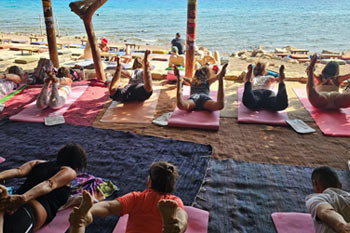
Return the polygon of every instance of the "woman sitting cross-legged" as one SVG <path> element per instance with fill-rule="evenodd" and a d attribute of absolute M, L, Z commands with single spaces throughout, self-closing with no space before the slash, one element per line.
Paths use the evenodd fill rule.
<path fill-rule="evenodd" d="M 122 67 L 120 63 L 119 57 L 116 57 L 117 65 L 115 73 L 109 87 L 109 92 L 110 96 L 113 100 L 122 102 L 137 101 L 144 101 L 148 99 L 153 94 L 152 83 L 151 68 L 148 59 L 150 52 L 151 51 L 147 50 L 144 56 L 143 65 L 140 61 L 140 59 L 135 59 L 132 69 L 133 69 L 132 75 L 126 72 L 122 72 Z M 119 87 L 120 83 L 121 74 L 128 77 L 129 81 L 127 85 L 122 88 Z"/>
<path fill-rule="evenodd" d="M 317 55 L 313 55 L 309 66 L 306 71 L 308 75 L 307 90 L 308 98 L 310 102 L 314 107 L 324 109 L 334 109 L 345 108 L 350 107 L 350 92 L 339 92 L 339 87 L 341 83 L 350 78 L 350 74 L 339 76 L 339 65 L 334 62 L 329 62 L 324 68 L 319 76 L 314 75 L 314 67 L 317 60 Z M 314 79 L 316 79 L 316 86 Z"/>
<path fill-rule="evenodd" d="M 177 173 L 176 168 L 173 164 L 163 161 L 153 162 L 150 168 L 147 186 L 147 189 L 142 192 L 132 192 L 111 201 L 103 201 L 93 205 L 92 198 L 89 193 L 84 191 L 83 196 L 83 200 L 79 208 L 74 208 L 70 216 L 70 233 L 85 233 L 85 227 L 93 221 L 93 216 L 105 216 L 129 214 L 126 233 L 136 232 L 151 233 L 180 233 L 185 232 L 187 225 L 187 216 L 181 199 L 171 194 L 174 191 Z"/>
<path fill-rule="evenodd" d="M 174 66 L 174 73 L 178 79 L 177 88 L 177 105 L 179 109 L 188 111 L 197 110 L 202 110 L 213 111 L 220 110 L 224 108 L 224 88 L 223 79 L 226 73 L 226 69 L 228 64 L 225 64 L 219 74 L 212 78 L 210 78 L 211 72 L 208 66 L 204 66 L 196 71 L 194 76 L 194 80 L 192 81 L 186 79 L 185 82 L 190 84 L 191 88 L 190 95 L 189 99 L 184 100 L 182 91 L 182 87 L 183 79 L 180 75 L 178 69 Z M 210 85 L 219 79 L 219 84 L 217 97 L 217 101 L 212 100 L 210 96 Z"/>
<path fill-rule="evenodd" d="M 45 224 L 51 222 L 56 215 L 58 209 L 66 203 L 71 193 L 70 183 L 76 178 L 76 172 L 86 167 L 86 157 L 85 150 L 79 144 L 71 143 L 65 145 L 58 151 L 56 160 L 50 161 L 34 160 L 26 163 L 20 167 L 0 172 L 0 181 L 6 180 L 12 178 L 26 177 L 24 183 L 15 191 L 13 195 L 9 195 L 5 186 L 0 185 L 0 233 L 30 233 L 39 229 Z"/>
<path fill-rule="evenodd" d="M 265 64 L 259 62 L 255 65 L 254 70 L 251 64 L 248 67 L 248 72 L 245 77 L 245 84 L 243 96 L 242 101 L 244 105 L 248 108 L 252 110 L 256 110 L 263 109 L 271 111 L 280 111 L 286 109 L 288 106 L 288 98 L 284 81 L 285 77 L 284 72 L 284 65 L 281 66 L 279 72 L 279 79 L 275 78 L 272 76 L 268 76 L 265 68 Z M 272 91 L 273 84 L 278 81 L 279 85 L 277 95 Z M 254 77 L 251 75 L 254 74 Z"/>
<path fill-rule="evenodd" d="M 58 70 L 57 78 L 54 72 L 49 72 L 47 78 L 45 78 L 43 87 L 37 99 L 36 104 L 38 108 L 43 109 L 49 107 L 53 109 L 58 109 L 65 105 L 66 101 L 68 97 L 71 92 L 72 81 L 70 71 L 68 68 L 63 67 Z M 51 82 L 51 90 L 48 89 Z"/>

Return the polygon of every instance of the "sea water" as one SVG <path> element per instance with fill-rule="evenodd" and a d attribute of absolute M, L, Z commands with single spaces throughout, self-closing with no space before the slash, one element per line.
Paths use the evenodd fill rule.
<path fill-rule="evenodd" d="M 198 0 L 197 17 L 197 45 L 206 47 L 210 49 L 229 53 L 243 49 L 249 49 L 260 46 L 268 50 L 289 45 L 301 48 L 306 48 L 317 53 L 324 49 L 340 51 L 350 49 L 350 31 L 349 27 L 350 17 L 350 0 L 221 0 Z M 103 36 L 116 41 L 131 41 L 142 44 L 149 44 L 169 46 L 176 32 L 180 32 L 184 38 L 186 33 L 187 13 L 187 0 L 109 0 L 95 13 L 93 20 L 96 36 Z M 19 32 L 36 33 L 40 32 L 39 14 L 43 15 L 42 0 L 0 0 L 0 32 Z M 85 30 L 81 19 L 70 10 L 69 6 L 70 0 L 52 0 L 54 18 L 57 18 L 61 35 L 85 35 Z"/>

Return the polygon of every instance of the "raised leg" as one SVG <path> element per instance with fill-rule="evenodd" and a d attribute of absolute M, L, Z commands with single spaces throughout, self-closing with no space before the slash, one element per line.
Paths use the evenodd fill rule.
<path fill-rule="evenodd" d="M 335 99 L 334 103 L 337 108 L 346 108 L 350 107 L 350 94 L 346 93 L 344 93 L 340 95 Z"/>
<path fill-rule="evenodd" d="M 66 91 L 58 89 L 59 85 L 59 81 L 58 79 L 52 71 L 51 73 L 50 71 L 49 76 L 52 82 L 52 86 L 51 95 L 49 101 L 49 106 L 53 109 L 58 109 L 65 105 L 66 99 L 67 99 L 70 92 L 70 87 L 68 86 L 66 86 L 67 90 Z"/>
<path fill-rule="evenodd" d="M 9 196 L 8 192 L 5 186 L 1 185 L 0 186 L 0 200 L 7 197 L 8 196 Z M 0 233 L 3 233 L 4 221 L 4 212 L 0 212 Z"/>
<path fill-rule="evenodd" d="M 217 97 L 217 101 L 208 101 L 204 104 L 204 108 L 210 111 L 215 111 L 220 110 L 224 108 L 224 80 L 223 80 L 226 73 L 226 69 L 228 65 L 229 64 L 225 64 L 222 69 L 219 75 L 219 84 Z"/>
<path fill-rule="evenodd" d="M 51 80 L 50 78 L 46 78 L 44 81 L 44 84 L 39 95 L 37 99 L 36 106 L 40 109 L 44 109 L 48 107 L 49 103 L 49 99 L 50 99 L 49 95 L 49 91 L 48 91 Z"/>
<path fill-rule="evenodd" d="M 120 59 L 117 55 L 115 58 L 115 59 L 117 63 L 116 71 L 115 72 L 113 78 L 109 87 L 109 92 L 110 96 L 114 96 L 116 92 L 116 91 L 119 87 L 120 83 L 121 72 L 122 68 L 120 63 Z"/>
<path fill-rule="evenodd" d="M 174 67 L 174 73 L 178 80 L 177 83 L 177 107 L 182 110 L 189 111 L 193 110 L 196 106 L 193 100 L 184 100 L 183 95 L 182 85 L 183 83 L 183 79 L 180 75 L 179 71 L 175 65 Z"/>
<path fill-rule="evenodd" d="M 144 66 L 143 71 L 144 89 L 147 90 L 145 91 L 149 93 L 153 90 L 152 87 L 152 78 L 150 70 L 151 70 L 151 68 L 148 59 L 150 52 L 151 51 L 147 50 L 145 51 L 144 60 Z"/>
<path fill-rule="evenodd" d="M 69 233 L 84 233 L 85 231 L 86 226 L 90 224 L 93 220 L 93 218 L 89 210 L 90 210 L 93 205 L 93 201 L 91 196 L 88 192 L 84 191 L 83 194 L 83 199 L 79 207 L 80 208 L 75 207 L 70 215 L 69 219 L 70 225 Z"/>
<path fill-rule="evenodd" d="M 314 79 L 314 67 L 317 60 L 317 56 L 318 55 L 314 54 L 311 59 L 311 62 L 308 68 L 307 69 L 308 76 L 307 85 L 306 87 L 308 98 L 310 102 L 313 106 L 318 107 L 326 106 L 328 103 L 328 102 L 327 98 L 317 92 L 315 88 Z"/>

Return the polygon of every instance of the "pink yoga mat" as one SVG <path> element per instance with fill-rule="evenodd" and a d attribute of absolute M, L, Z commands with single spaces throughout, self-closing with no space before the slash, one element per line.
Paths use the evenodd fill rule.
<path fill-rule="evenodd" d="M 5 161 L 6 159 L 0 156 L 0 163 L 6 162 Z"/>
<path fill-rule="evenodd" d="M 168 70 L 167 76 L 167 80 L 170 81 L 177 81 L 177 77 L 175 75 L 173 70 L 169 71 Z M 185 74 L 185 72 L 183 71 L 179 71 L 181 76 L 184 76 Z"/>
<path fill-rule="evenodd" d="M 286 213 L 280 212 L 276 212 L 271 215 L 277 232 L 280 233 L 315 233 L 315 231 L 313 221 L 311 215 L 307 213 L 300 213 L 290 212 Z"/>
<path fill-rule="evenodd" d="M 219 119 L 220 111 L 208 112 L 210 111 L 185 111 L 181 110 L 177 107 L 176 107 L 168 122 L 168 126 L 176 127 L 195 128 L 203 129 L 218 130 L 219 128 Z M 190 87 L 184 85 L 183 94 L 185 99 L 189 98 Z M 213 100 L 217 100 L 217 91 L 210 91 L 210 95 Z"/>
<path fill-rule="evenodd" d="M 323 133 L 328 136 L 335 136 L 350 137 L 350 108 L 343 109 L 337 110 L 323 110 L 313 107 L 307 97 L 306 89 L 294 88 L 294 91 L 304 106 L 309 112 Z"/>
<path fill-rule="evenodd" d="M 188 216 L 188 222 L 187 229 L 184 233 L 207 233 L 208 224 L 209 216 L 209 212 L 200 209 L 194 208 L 196 207 L 185 206 L 185 211 L 187 212 Z M 128 217 L 128 215 L 124 215 L 124 216 L 120 218 L 113 232 L 114 233 L 125 233 L 127 225 Z"/>
<path fill-rule="evenodd" d="M 74 86 L 72 87 L 72 91 L 67 100 L 66 99 L 66 104 L 61 108 L 57 110 L 55 110 L 48 108 L 44 110 L 40 109 L 36 107 L 36 101 L 34 101 L 30 104 L 26 105 L 22 111 L 15 115 L 10 117 L 10 120 L 16 121 L 33 122 L 44 122 L 44 118 L 47 117 L 52 114 L 53 115 L 63 115 L 76 100 L 84 93 L 88 86 L 86 85 L 77 85 L 79 86 Z"/>
<path fill-rule="evenodd" d="M 272 125 L 287 125 L 286 121 L 288 118 L 287 114 L 285 111 L 273 112 L 265 110 L 253 111 L 244 106 L 242 100 L 244 89 L 243 85 L 242 87 L 238 87 L 238 122 L 245 123 L 256 123 Z"/>
<path fill-rule="evenodd" d="M 47 225 L 41 228 L 40 230 L 36 231 L 36 233 L 65 233 L 66 231 L 69 227 L 69 216 L 72 210 L 72 208 L 68 208 L 58 212 L 57 213 L 54 219 Z"/>

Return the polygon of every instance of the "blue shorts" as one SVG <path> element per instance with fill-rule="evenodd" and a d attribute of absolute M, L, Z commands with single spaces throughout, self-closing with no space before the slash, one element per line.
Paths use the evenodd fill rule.
<path fill-rule="evenodd" d="M 208 95 L 204 94 L 193 94 L 188 98 L 194 101 L 195 105 L 194 111 L 195 110 L 207 110 L 204 108 L 204 104 L 209 100 L 212 100 Z"/>
<path fill-rule="evenodd" d="M 118 88 L 113 96 L 110 96 L 113 100 L 122 102 L 139 101 L 144 101 L 148 99 L 152 95 L 153 91 L 152 90 L 149 94 L 144 88 L 144 85 L 142 84 L 137 84 L 135 85 L 127 85 L 126 87 L 122 88 Z"/>

